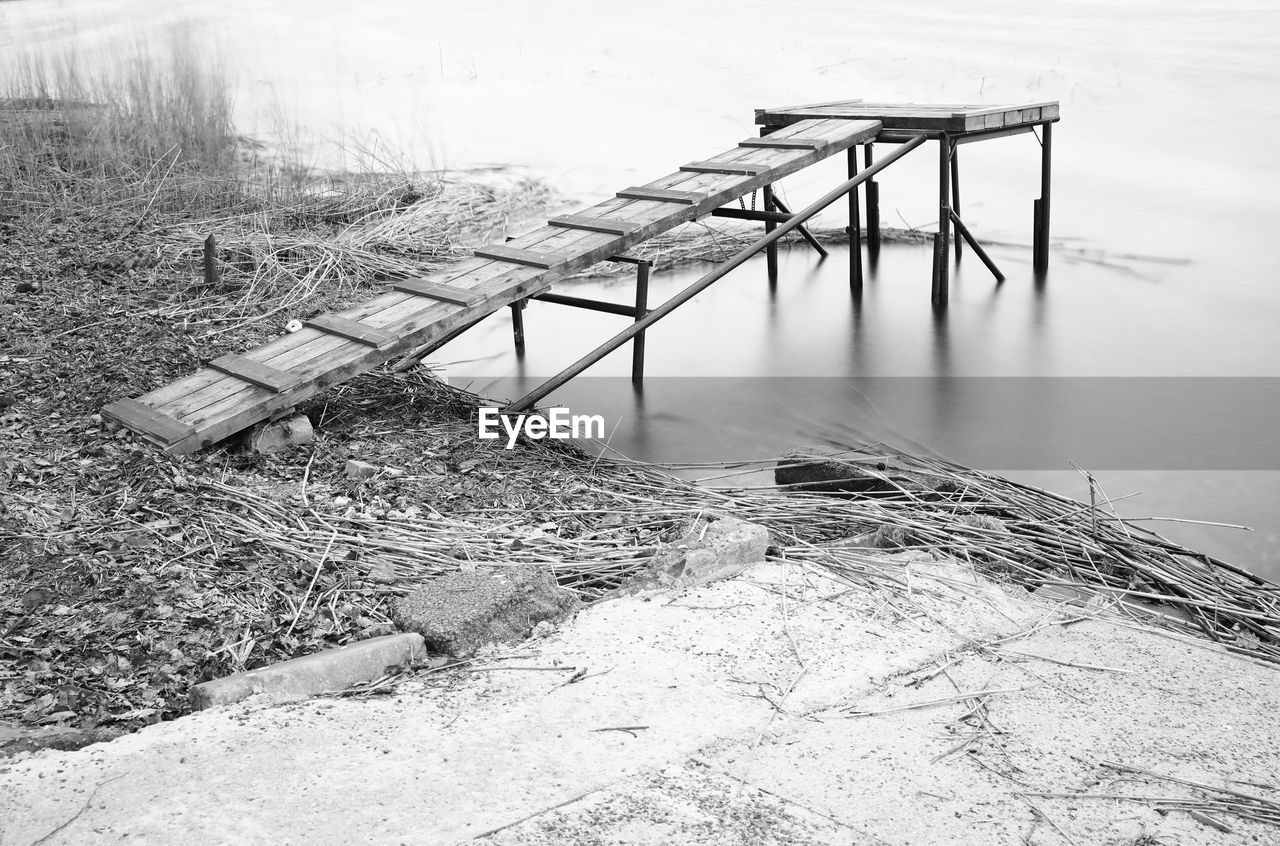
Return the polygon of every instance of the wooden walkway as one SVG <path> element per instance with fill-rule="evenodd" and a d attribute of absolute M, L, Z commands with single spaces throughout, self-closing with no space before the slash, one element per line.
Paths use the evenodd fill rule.
<path fill-rule="evenodd" d="M 811 117 L 788 116 L 776 130 L 763 137 L 746 139 L 733 149 L 703 161 L 691 162 L 663 178 L 618 192 L 616 197 L 572 215 L 552 219 L 548 224 L 511 241 L 475 250 L 475 257 L 427 278 L 396 281 L 391 291 L 345 311 L 313 317 L 302 330 L 240 355 L 223 355 L 195 374 L 134 399 L 119 400 L 104 407 L 103 414 L 135 431 L 173 455 L 193 452 L 284 412 L 317 393 L 428 344 L 441 340 L 495 311 L 544 292 L 564 276 L 623 253 L 636 244 L 686 222 L 709 215 L 719 207 L 833 155 L 876 138 L 883 126 L 880 121 L 841 114 Z"/>

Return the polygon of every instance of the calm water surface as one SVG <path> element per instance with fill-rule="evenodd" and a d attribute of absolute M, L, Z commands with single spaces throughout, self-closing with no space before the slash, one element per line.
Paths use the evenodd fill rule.
<path fill-rule="evenodd" d="M 398 149 L 420 164 L 466 169 L 501 162 L 549 180 L 580 206 L 731 146 L 750 133 L 753 107 L 857 97 L 873 100 L 993 103 L 1060 100 L 1063 118 L 1054 133 L 1053 253 L 1049 275 L 1038 281 L 1030 271 L 1031 202 L 1038 189 L 1038 146 L 1029 135 L 962 148 L 962 213 L 1009 277 L 998 287 L 970 253 L 954 272 L 951 305 L 942 314 L 929 307 L 929 248 L 909 244 L 885 246 L 859 303 L 848 296 L 846 252 L 820 262 L 808 250 L 787 250 L 773 292 L 760 262 L 747 265 L 651 331 L 646 390 L 638 399 L 625 381 L 629 354 L 622 350 L 555 398 L 616 423 L 611 445 L 639 457 L 668 462 L 763 457 L 801 443 L 839 443 L 874 437 L 963 460 L 993 434 L 1035 459 L 982 464 L 1078 496 L 1086 489 L 1066 462 L 1090 458 L 1070 436 L 1013 411 L 975 420 L 939 394 L 932 414 L 889 413 L 850 387 L 852 377 L 961 379 L 1023 377 L 1030 396 L 1053 402 L 1056 380 L 1084 377 L 1275 377 L 1280 375 L 1280 275 L 1280 166 L 1272 141 L 1280 129 L 1280 9 L 1269 3 L 1103 3 L 923 2 L 904 12 L 882 4 L 819 2 L 709 4 L 520 3 L 277 2 L 23 2 L 0 4 L 0 50 L 110 49 L 181 28 L 222 53 L 240 83 L 238 106 L 247 131 L 268 131 L 282 105 L 318 134 Z M 1186 452 L 1092 466 L 1112 497 L 1143 491 L 1120 508 L 1135 516 L 1166 515 L 1253 525 L 1249 534 L 1182 524 L 1164 527 L 1174 537 L 1280 577 L 1280 471 L 1269 438 L 1253 444 L 1230 435 L 1238 407 L 1205 402 L 1200 414 L 1168 413 Z M 496 315 L 441 353 L 451 377 L 503 396 L 516 395 L 621 328 L 619 318 L 534 303 L 527 313 L 528 355 L 515 359 L 506 314 Z M 926 146 L 883 174 L 882 215 L 886 225 L 930 228 L 935 218 L 935 154 Z M 842 164 L 833 162 L 786 180 L 782 194 L 798 207 L 838 182 Z M 655 277 L 652 303 L 681 288 L 707 268 L 689 268 Z M 589 281 L 577 293 L 626 301 L 631 290 L 620 282 Z M 1254 382 L 1264 411 L 1279 399 L 1271 380 Z M 331 163 L 328 147 L 313 145 L 316 164 Z M 1096 418 L 1116 417 L 1115 410 L 1088 407 Z M 838 207 L 823 222 L 840 224 Z"/>

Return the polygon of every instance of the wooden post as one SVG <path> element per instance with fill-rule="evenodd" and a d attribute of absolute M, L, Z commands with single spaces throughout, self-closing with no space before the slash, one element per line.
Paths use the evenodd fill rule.
<path fill-rule="evenodd" d="M 869 180 L 865 183 L 867 244 L 870 257 L 874 259 L 880 247 L 879 202 L 879 183 L 874 180 Z M 864 145 L 864 166 L 870 168 L 873 163 L 873 146 L 870 142 Z"/>
<path fill-rule="evenodd" d="M 528 302 L 522 299 L 511 303 L 510 307 L 515 350 L 519 358 L 525 354 L 525 339 L 523 319 L 522 313 Z"/>
<path fill-rule="evenodd" d="M 767 272 L 770 286 L 775 286 L 778 278 L 778 253 L 776 242 L 770 244 L 766 250 Z M 765 210 L 771 212 L 776 211 L 773 194 L 772 185 L 765 185 L 763 189 L 763 198 Z M 764 227 L 766 236 L 776 230 L 776 224 L 770 221 L 766 221 Z"/>
<path fill-rule="evenodd" d="M 220 276 L 217 264 L 216 245 L 215 236 L 211 233 L 204 241 L 203 252 L 203 261 L 204 283 L 207 288 L 214 288 L 219 284 Z"/>
<path fill-rule="evenodd" d="M 637 277 L 635 307 L 635 320 L 640 321 L 647 313 L 647 298 L 650 267 L 650 261 L 640 261 L 637 266 Z M 632 382 L 638 385 L 643 381 L 644 371 L 645 343 L 645 332 L 641 330 L 633 339 Z"/>
<path fill-rule="evenodd" d="M 944 133 L 939 138 L 939 208 L 938 231 L 934 237 L 932 287 L 932 302 L 937 305 L 946 304 L 949 298 L 949 238 L 951 225 L 949 200 L 950 178 L 949 170 L 951 146 L 950 138 Z"/>
<path fill-rule="evenodd" d="M 1051 147 L 1052 131 L 1052 123 L 1043 123 L 1042 128 L 1041 188 L 1040 197 L 1035 203 L 1033 250 L 1033 263 L 1035 271 L 1043 271 L 1047 269 L 1048 263 L 1050 224 Z"/>
<path fill-rule="evenodd" d="M 950 164 L 951 176 L 951 210 L 955 215 L 959 215 L 961 209 L 958 162 L 958 145 L 953 144 L 951 148 L 951 160 Z M 962 252 L 963 238 L 957 236 L 954 240 L 955 257 L 958 263 Z"/>
<path fill-rule="evenodd" d="M 861 224 L 859 212 L 859 191 L 856 184 L 848 193 L 848 206 L 849 222 L 848 231 L 850 242 L 850 290 L 855 295 L 861 295 L 863 286 L 863 274 L 861 248 Z M 847 175 L 851 180 L 858 175 L 857 149 L 856 145 L 848 148 L 847 155 L 848 168 Z"/>

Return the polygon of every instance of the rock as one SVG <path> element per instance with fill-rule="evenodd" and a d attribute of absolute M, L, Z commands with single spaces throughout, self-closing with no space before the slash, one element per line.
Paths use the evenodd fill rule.
<path fill-rule="evenodd" d="M 255 694 L 266 694 L 276 700 L 300 699 L 322 692 L 342 690 L 359 683 L 371 681 L 382 676 L 388 667 L 407 666 L 426 656 L 422 637 L 411 633 L 398 633 L 365 640 L 196 685 L 190 691 L 190 701 L 197 710 L 235 702 Z"/>
<path fill-rule="evenodd" d="M 957 487 L 951 479 L 894 466 L 882 459 L 853 459 L 848 453 L 834 454 L 802 449 L 788 452 L 779 460 L 774 472 L 776 485 L 791 486 L 795 489 L 823 493 L 848 493 L 866 496 L 898 498 L 914 494 L 956 491 Z"/>
<path fill-rule="evenodd" d="M 549 572 L 529 564 L 513 568 L 484 568 L 471 572 L 450 573 L 393 602 L 390 615 L 399 628 L 419 633 L 431 650 L 460 658 L 470 657 L 486 645 L 523 640 L 529 636 L 537 624 L 543 621 L 558 621 L 574 611 L 581 604 L 574 593 L 557 585 Z"/>
<path fill-rule="evenodd" d="M 358 480 L 364 480 L 370 478 L 378 473 L 379 469 L 376 465 L 364 461 L 353 459 L 349 459 L 345 465 L 345 474 L 349 479 Z"/>
<path fill-rule="evenodd" d="M 296 445 L 311 443 L 314 439 L 313 427 L 308 417 L 301 414 L 254 426 L 245 436 L 245 447 L 253 453 L 268 454 Z"/>
<path fill-rule="evenodd" d="M 687 586 L 732 577 L 750 565 L 764 560 L 769 543 L 769 532 L 763 527 L 726 516 L 713 519 L 699 519 L 679 542 L 663 549 L 655 556 L 653 564 L 660 583 Z"/>

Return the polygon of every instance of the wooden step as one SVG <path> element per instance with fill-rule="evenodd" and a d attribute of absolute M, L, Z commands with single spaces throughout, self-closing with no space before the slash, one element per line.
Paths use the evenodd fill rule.
<path fill-rule="evenodd" d="M 227 354 L 208 362 L 210 367 L 254 385 L 279 393 L 286 391 L 300 384 L 301 378 L 293 374 L 260 363 L 236 354 Z"/>
<path fill-rule="evenodd" d="M 134 399 L 121 399 L 104 406 L 102 410 L 104 415 L 133 430 L 152 437 L 167 445 L 178 442 L 194 434 L 195 428 L 170 416 L 160 413 L 151 407 Z"/>
<path fill-rule="evenodd" d="M 443 302 L 464 306 L 471 306 L 480 302 L 485 298 L 480 293 L 459 288 L 440 283 L 435 283 L 422 279 L 407 279 L 393 282 L 393 289 Z"/>
<path fill-rule="evenodd" d="M 774 169 L 770 165 L 727 162 L 704 161 L 695 161 L 680 166 L 679 170 L 687 172 L 712 173 L 731 175 L 746 175 L 753 176 L 762 174 Z"/>
<path fill-rule="evenodd" d="M 550 269 L 567 262 L 568 258 L 563 256 L 509 247 L 501 245 L 489 245 L 474 251 L 475 257 L 507 262 L 542 269 Z"/>
<path fill-rule="evenodd" d="M 578 229 L 609 234 L 626 235 L 640 228 L 642 224 L 587 215 L 565 215 L 548 220 L 549 225 L 565 228 Z"/>
<path fill-rule="evenodd" d="M 396 340 L 396 336 L 392 333 L 332 314 L 322 314 L 305 321 L 305 325 L 323 332 L 373 347 L 380 347 Z"/>
<path fill-rule="evenodd" d="M 706 195 L 693 192 L 665 189 L 660 189 L 645 187 L 631 187 L 616 193 L 617 198 L 688 204 L 696 204 L 706 199 Z"/>
<path fill-rule="evenodd" d="M 739 147 L 758 148 L 801 149 L 820 150 L 827 146 L 828 142 L 820 139 L 792 137 L 786 138 L 776 138 L 766 136 L 749 138 L 739 142 Z"/>

